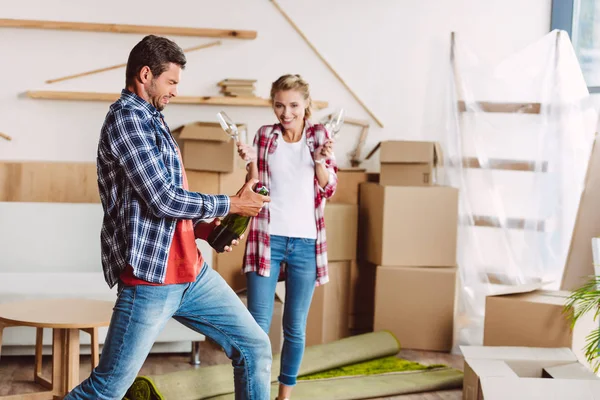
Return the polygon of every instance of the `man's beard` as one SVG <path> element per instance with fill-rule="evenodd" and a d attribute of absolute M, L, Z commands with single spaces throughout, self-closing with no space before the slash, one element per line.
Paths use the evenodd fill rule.
<path fill-rule="evenodd" d="M 157 90 L 156 89 L 156 83 L 154 79 L 151 80 L 151 85 L 148 91 L 148 96 L 151 101 L 153 106 L 159 111 L 162 111 L 165 107 L 165 105 L 161 103 L 162 96 L 156 97 Z"/>

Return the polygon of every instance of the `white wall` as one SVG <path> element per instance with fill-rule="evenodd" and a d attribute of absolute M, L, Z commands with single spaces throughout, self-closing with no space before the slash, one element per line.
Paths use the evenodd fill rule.
<path fill-rule="evenodd" d="M 549 31 L 551 0 L 382 0 L 369 2 L 354 0 L 280 0 L 280 4 L 331 64 L 386 126 L 381 130 L 372 119 L 370 135 L 363 155 L 380 140 L 390 138 L 438 137 L 430 122 L 438 120 L 451 30 L 457 31 L 463 40 L 482 57 L 496 61 L 538 39 Z M 216 82 L 227 77 L 256 78 L 258 95 L 267 97 L 272 80 L 285 73 L 301 73 L 311 84 L 314 99 L 329 101 L 332 108 L 343 106 L 353 118 L 369 119 L 368 115 L 313 53 L 268 0 L 172 0 L 168 2 L 153 0 L 143 2 L 108 0 L 102 2 L 75 0 L 0 0 L 0 18 L 14 18 L 244 29 L 258 30 L 258 38 L 252 41 L 224 40 L 222 46 L 190 53 L 180 88 L 180 95 L 217 95 Z M 109 103 L 35 100 L 22 97 L 23 92 L 34 89 L 117 92 L 123 87 L 124 68 L 100 74 L 51 85 L 44 84 L 44 80 L 124 62 L 132 46 L 142 38 L 138 35 L 0 28 L 0 131 L 13 136 L 12 142 L 0 141 L 0 160 L 95 161 L 98 134 Z M 9 222 L 0 224 L 0 238 L 8 238 L 0 262 L 0 272 L 68 271 L 99 266 L 98 205 L 90 206 L 87 220 L 76 216 L 87 208 L 47 205 L 42 219 L 31 205 L 23 205 L 21 211 L 14 211 L 15 204 L 0 203 L 0 220 Z M 172 128 L 194 120 L 213 120 L 219 108 L 211 106 L 170 105 L 164 113 Z M 236 120 L 247 122 L 252 133 L 262 124 L 274 122 L 273 112 L 266 108 L 226 107 L 227 112 Z M 81 235 L 55 235 L 53 240 L 64 243 L 46 253 L 42 245 L 33 246 L 39 257 L 31 257 L 31 240 L 44 240 L 44 234 L 51 235 L 68 217 L 78 229 L 92 231 Z M 346 126 L 335 148 L 341 165 L 347 165 L 346 154 L 355 146 L 359 129 Z M 214 39 L 179 37 L 173 38 L 184 48 Z M 67 239 L 76 257 L 68 260 L 60 253 Z M 14 231 L 12 221 L 25 226 Z M 376 159 L 366 166 L 376 169 Z M 4 219 L 9 212 L 14 218 Z"/>
<path fill-rule="evenodd" d="M 448 56 L 449 32 L 454 30 L 480 55 L 496 61 L 539 38 L 549 30 L 551 0 L 382 0 L 370 2 L 355 0 L 280 0 L 280 4 L 331 64 L 386 126 L 381 130 L 373 120 L 366 150 L 383 138 L 414 138 L 423 135 L 423 119 L 436 119 L 436 96 L 441 94 L 444 66 Z M 202 95 L 217 94 L 216 82 L 226 77 L 258 78 L 258 95 L 268 96 L 270 83 L 281 74 L 290 72 L 303 74 L 311 84 L 314 98 L 329 101 L 332 107 L 344 106 L 354 118 L 369 119 L 367 114 L 313 53 L 268 0 L 186 0 L 131 2 L 112 0 L 98 2 L 75 0 L 0 0 L 2 18 L 39 19 L 249 29 L 259 31 L 255 41 L 225 40 L 222 46 L 190 53 L 180 89 L 181 95 Z M 0 159 L 94 161 L 98 134 L 109 103 L 48 101 L 25 99 L 20 94 L 31 89 L 45 89 L 117 92 L 123 87 L 124 69 L 50 85 L 43 84 L 48 79 L 124 62 L 131 48 L 142 36 L 102 33 L 0 28 L 0 80 L 0 131 L 13 136 L 13 142 L 0 144 Z M 166 111 L 167 122 L 173 127 L 194 120 L 214 120 L 217 107 L 172 105 Z M 269 108 L 226 108 L 236 120 L 247 121 L 252 131 L 274 119 Z M 359 129 L 348 127 L 336 146 L 338 157 L 346 163 L 345 154 L 352 149 L 358 137 Z M 174 37 L 183 48 L 210 41 L 204 38 Z"/>

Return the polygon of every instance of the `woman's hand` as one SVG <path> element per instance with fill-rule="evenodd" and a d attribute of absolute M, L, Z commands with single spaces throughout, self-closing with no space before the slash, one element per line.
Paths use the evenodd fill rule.
<path fill-rule="evenodd" d="M 316 148 L 314 154 L 314 158 L 315 162 L 319 162 L 322 160 L 327 160 L 331 158 L 333 154 L 333 143 L 334 143 L 333 139 L 327 139 L 327 141 L 322 145 Z"/>
<path fill-rule="evenodd" d="M 255 162 L 257 159 L 257 155 L 256 150 L 254 146 L 238 142 L 237 146 L 239 155 L 244 161 L 249 162 Z"/>

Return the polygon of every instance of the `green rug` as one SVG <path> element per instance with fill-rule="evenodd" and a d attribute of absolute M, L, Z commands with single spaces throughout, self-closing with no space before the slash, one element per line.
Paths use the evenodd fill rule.
<path fill-rule="evenodd" d="M 395 355 L 340 367 L 317 373 L 309 374 L 303 376 L 299 376 L 297 380 L 310 380 L 357 376 L 371 375 L 395 372 L 404 372 L 422 370 L 428 370 L 442 368 L 447 368 L 447 366 L 440 364 L 436 364 L 427 366 L 419 363 L 398 358 Z"/>
<path fill-rule="evenodd" d="M 307 398 L 350 399 L 407 393 L 445 388 L 458 387 L 462 384 L 462 372 L 437 365 L 429 366 L 396 358 L 399 348 L 397 340 L 391 333 L 383 331 L 354 336 L 323 345 L 311 346 L 306 348 L 300 372 L 299 382 L 294 391 L 294 399 Z M 138 377 L 126 395 L 125 400 L 176 400 L 233 399 L 233 377 L 231 364 L 223 364 L 187 371 L 181 371 L 158 376 Z M 274 357 L 271 376 L 273 399 L 277 393 L 277 376 L 279 372 L 280 357 L 277 353 Z M 330 391 L 339 397 L 322 396 Z M 371 388 L 364 391 L 364 384 Z M 359 394 L 364 397 L 352 397 Z"/>

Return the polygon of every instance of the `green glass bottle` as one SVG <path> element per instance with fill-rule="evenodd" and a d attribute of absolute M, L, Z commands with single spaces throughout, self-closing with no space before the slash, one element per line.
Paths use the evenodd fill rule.
<path fill-rule="evenodd" d="M 224 251 L 225 246 L 231 246 L 232 241 L 239 239 L 248 227 L 252 217 L 244 216 L 236 214 L 229 214 L 222 220 L 220 225 L 214 228 L 208 237 L 207 242 L 219 253 L 225 252 Z M 261 186 L 256 192 L 264 196 L 268 195 L 269 191 L 265 186 Z"/>

